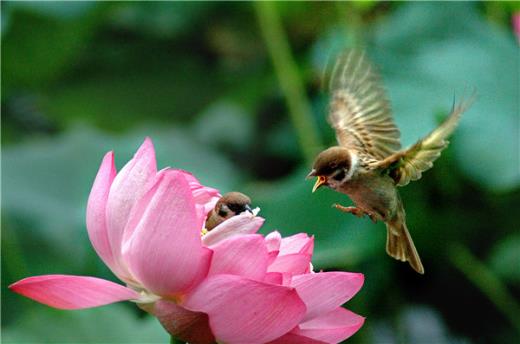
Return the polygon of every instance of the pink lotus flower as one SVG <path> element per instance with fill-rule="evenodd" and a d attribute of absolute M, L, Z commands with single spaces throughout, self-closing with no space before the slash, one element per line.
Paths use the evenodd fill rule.
<path fill-rule="evenodd" d="M 313 250 L 313 238 L 301 233 L 284 239 L 276 231 L 264 237 L 256 233 L 263 223 L 264 219 L 246 212 L 224 222 L 205 235 L 201 236 L 206 215 L 220 195 L 217 190 L 203 186 L 190 173 L 167 168 L 157 172 L 154 149 L 151 140 L 147 139 L 133 157 L 117 175 L 112 151 L 106 154 L 96 177 L 87 206 L 87 228 L 92 245 L 102 260 L 126 286 L 94 277 L 63 275 L 50 275 L 29 277 L 10 285 L 11 290 L 49 306 L 62 309 L 83 309 L 125 300 L 133 301 L 156 317 L 171 335 L 191 343 L 211 343 L 216 341 L 230 343 L 334 343 L 348 338 L 362 326 L 364 319 L 340 306 L 356 294 L 363 284 L 363 274 L 343 272 L 326 272 L 314 273 L 310 263 Z"/>

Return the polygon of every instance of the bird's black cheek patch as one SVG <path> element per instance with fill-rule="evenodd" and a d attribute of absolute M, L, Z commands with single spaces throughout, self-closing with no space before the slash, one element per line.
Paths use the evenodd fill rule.
<path fill-rule="evenodd" d="M 218 213 L 219 216 L 223 217 L 227 216 L 228 213 L 226 213 L 228 212 L 222 209 L 220 209 Z"/>
<path fill-rule="evenodd" d="M 333 177 L 333 179 L 337 181 L 341 181 L 345 178 L 346 174 L 344 169 L 342 169 L 337 172 L 339 173 L 336 173 Z"/>

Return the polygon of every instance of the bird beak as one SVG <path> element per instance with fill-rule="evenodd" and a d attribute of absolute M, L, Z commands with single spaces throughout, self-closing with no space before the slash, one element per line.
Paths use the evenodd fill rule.
<path fill-rule="evenodd" d="M 306 179 L 311 179 L 311 178 L 316 176 L 316 170 L 314 169 L 312 169 L 310 173 L 306 176 Z"/>
<path fill-rule="evenodd" d="M 252 214 L 253 214 L 253 210 L 250 205 L 245 205 L 245 207 L 246 211 L 247 211 Z"/>
<path fill-rule="evenodd" d="M 313 193 L 321 186 L 327 182 L 327 181 L 326 177 L 322 176 L 318 176 L 315 184 L 312 190 Z"/>

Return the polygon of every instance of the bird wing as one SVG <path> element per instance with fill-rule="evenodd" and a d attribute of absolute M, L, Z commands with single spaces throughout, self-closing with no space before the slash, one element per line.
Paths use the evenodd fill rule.
<path fill-rule="evenodd" d="M 473 102 L 474 95 L 467 101 L 462 101 L 456 106 L 454 105 L 449 116 L 444 120 L 442 124 L 425 137 L 407 149 L 393 154 L 381 161 L 372 164 L 371 169 L 376 168 L 386 170 L 398 186 L 402 186 L 406 185 L 411 181 L 417 180 L 421 178 L 423 172 L 429 169 L 433 166 L 433 162 L 440 156 L 442 150 L 447 147 L 448 143 L 447 138 L 454 130 L 457 125 L 461 115 Z"/>
<path fill-rule="evenodd" d="M 390 104 L 381 83 L 378 73 L 365 57 L 364 51 L 347 50 L 338 57 L 332 71 L 329 84 L 332 96 L 328 121 L 335 130 L 338 143 L 347 148 L 355 150 L 364 155 L 368 155 L 376 160 L 382 160 L 400 149 L 400 133 L 392 118 Z"/>

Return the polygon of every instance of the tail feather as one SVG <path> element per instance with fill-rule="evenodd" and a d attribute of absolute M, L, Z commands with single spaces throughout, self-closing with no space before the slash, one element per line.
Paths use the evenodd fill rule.
<path fill-rule="evenodd" d="M 424 268 L 406 225 L 405 221 L 404 210 L 401 206 L 395 219 L 387 223 L 386 222 L 387 230 L 387 237 L 386 252 L 392 257 L 403 262 L 408 261 L 411 267 L 420 274 L 424 274 Z"/>

